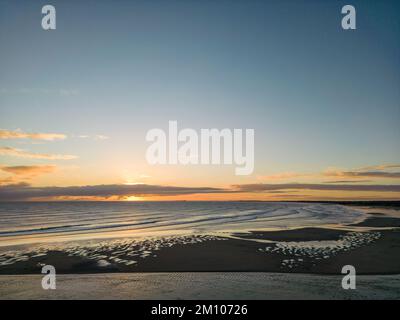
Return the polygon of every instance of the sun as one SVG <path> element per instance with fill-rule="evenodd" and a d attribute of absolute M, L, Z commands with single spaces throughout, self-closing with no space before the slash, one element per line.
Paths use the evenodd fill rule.
<path fill-rule="evenodd" d="M 142 197 L 134 196 L 129 196 L 125 198 L 124 201 L 142 201 L 143 199 Z"/>

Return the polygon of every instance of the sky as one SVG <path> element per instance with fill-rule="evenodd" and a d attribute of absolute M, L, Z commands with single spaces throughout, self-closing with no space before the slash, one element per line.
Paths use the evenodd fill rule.
<path fill-rule="evenodd" d="M 158 200 L 281 200 L 400 199 L 400 22 L 398 1 L 288 1 L 225 0 L 111 1 L 42 1 L 0 0 L 0 200 L 58 199 Z M 153 128 L 168 129 L 168 120 L 177 120 L 179 128 L 241 128 L 255 129 L 255 169 L 250 176 L 236 176 L 232 165 L 149 165 L 144 157 L 149 144 L 145 139 L 147 131 Z M 57 30 L 44 31 L 41 27 L 41 7 L 50 3 L 56 8 Z M 356 8 L 357 30 L 341 29 L 341 7 L 350 3 Z"/>

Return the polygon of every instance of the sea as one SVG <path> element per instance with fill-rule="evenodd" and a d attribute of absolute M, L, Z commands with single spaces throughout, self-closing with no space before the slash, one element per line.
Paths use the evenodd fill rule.
<path fill-rule="evenodd" d="M 364 213 L 352 207 L 334 204 L 313 203 L 275 202 L 205 202 L 186 202 L 104 202 L 6 202 L 0 203 L 0 247 L 18 245 L 26 245 L 38 243 L 61 242 L 118 238 L 127 238 L 168 237 L 190 235 L 227 235 L 239 232 L 246 232 L 256 230 L 281 230 L 302 227 L 338 227 L 348 224 L 355 223 L 364 219 Z"/>

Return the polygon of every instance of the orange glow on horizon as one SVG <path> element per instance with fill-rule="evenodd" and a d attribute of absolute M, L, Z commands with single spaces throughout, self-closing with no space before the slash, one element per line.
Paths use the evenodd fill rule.
<path fill-rule="evenodd" d="M 129 196 L 124 199 L 122 200 L 125 201 L 144 201 L 145 199 L 141 197 L 135 196 Z"/>
<path fill-rule="evenodd" d="M 214 193 L 175 195 L 139 195 L 100 197 L 95 196 L 79 197 L 71 196 L 38 198 L 30 199 L 30 201 L 118 201 L 134 202 L 147 201 L 353 201 L 374 200 L 389 201 L 398 200 L 400 196 L 399 192 L 369 192 L 315 191 L 302 190 L 302 191 L 283 192 L 278 194 L 268 193 Z"/>

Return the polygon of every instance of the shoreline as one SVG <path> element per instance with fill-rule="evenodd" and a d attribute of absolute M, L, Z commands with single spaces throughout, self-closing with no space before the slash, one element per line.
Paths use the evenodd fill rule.
<path fill-rule="evenodd" d="M 126 241 L 113 247 L 105 248 L 74 248 L 69 251 L 55 250 L 44 252 L 39 251 L 30 256 L 9 257 L 10 264 L 0 260 L 0 275 L 33 274 L 40 274 L 42 266 L 47 264 L 55 266 L 58 274 L 140 273 L 145 272 L 153 273 L 164 272 L 258 272 L 298 274 L 333 275 L 341 274 L 341 268 L 345 265 L 354 265 L 358 274 L 373 275 L 400 275 L 400 211 L 386 207 L 356 207 L 368 215 L 365 220 L 347 225 L 340 229 L 323 227 L 307 227 L 275 231 L 252 231 L 245 233 L 234 233 L 232 237 L 202 236 L 177 237 L 164 243 L 160 241 L 144 241 L 140 244 L 134 245 Z"/>

